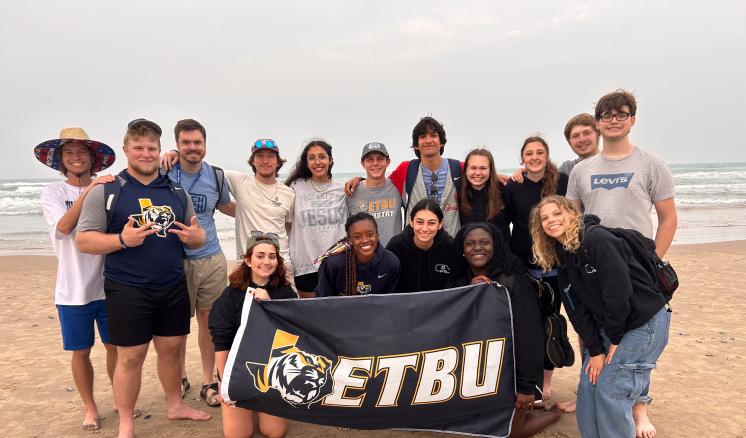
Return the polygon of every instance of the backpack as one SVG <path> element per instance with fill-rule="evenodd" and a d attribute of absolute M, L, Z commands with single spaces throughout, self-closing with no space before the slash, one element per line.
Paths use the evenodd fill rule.
<path fill-rule="evenodd" d="M 544 318 L 544 349 L 545 357 L 552 363 L 555 368 L 569 367 L 574 364 L 575 356 L 573 348 L 567 335 L 567 322 L 563 315 L 552 311 L 549 315 Z M 537 297 L 541 297 L 544 293 L 551 293 L 553 302 L 554 289 L 549 284 L 530 275 L 526 275 Z M 500 273 L 499 280 L 509 291 L 513 286 L 513 274 Z"/>
<path fill-rule="evenodd" d="M 407 196 L 407 203 L 406 210 L 408 210 L 411 197 L 411 193 L 417 178 L 421 161 L 420 159 L 415 159 L 408 162 L 408 164 L 405 185 L 405 189 Z M 451 178 L 457 193 L 460 189 L 460 181 L 462 174 L 461 163 L 457 160 L 445 158 L 448 162 Z"/>
<path fill-rule="evenodd" d="M 677 274 L 669 262 L 661 260 L 655 251 L 655 242 L 651 239 L 643 235 L 638 230 L 619 228 L 612 228 L 601 225 L 586 225 L 584 232 L 584 238 L 590 230 L 595 227 L 600 227 L 626 242 L 632 250 L 633 256 L 651 276 L 660 292 L 662 293 L 667 303 L 673 298 L 673 294 L 678 287 L 679 283 Z M 585 252 L 587 255 L 587 248 Z"/>
<path fill-rule="evenodd" d="M 111 233 L 111 226 L 115 209 L 122 186 L 122 179 L 118 176 L 116 176 L 114 182 L 104 183 L 104 198 L 106 213 L 107 233 Z M 186 193 L 186 191 L 169 180 L 169 189 L 176 195 L 185 212 L 188 204 Z"/>
<path fill-rule="evenodd" d="M 225 184 L 224 171 L 222 168 L 216 166 L 210 165 L 213 170 L 216 182 L 218 195 L 218 203 L 222 197 L 223 189 Z M 217 201 L 213 207 L 213 215 L 217 206 Z"/>

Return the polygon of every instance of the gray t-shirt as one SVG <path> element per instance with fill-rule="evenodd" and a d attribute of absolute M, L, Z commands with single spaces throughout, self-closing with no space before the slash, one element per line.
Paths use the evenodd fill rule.
<path fill-rule="evenodd" d="M 573 159 L 565 161 L 558 167 L 559 172 L 569 176 L 571 173 L 576 164 L 581 161 L 580 158 L 575 158 L 577 159 Z"/>
<path fill-rule="evenodd" d="M 317 272 L 319 267 L 314 260 L 345 235 L 344 225 L 348 216 L 344 186 L 341 182 L 332 180 L 328 183 L 319 183 L 313 182 L 309 179 L 298 179 L 290 185 L 295 192 L 295 200 L 293 210 L 293 224 L 289 238 L 290 255 L 293 263 L 294 275 L 298 276 Z"/>
<path fill-rule="evenodd" d="M 603 225 L 637 230 L 649 238 L 654 238 L 651 211 L 654 203 L 672 198 L 675 193 L 674 182 L 671 172 L 662 161 L 639 148 L 635 147 L 634 151 L 626 157 L 615 159 L 606 158 L 602 153 L 579 162 L 574 168 L 570 175 L 566 197 L 571 200 L 580 200 L 584 207 L 584 212 L 599 216 Z"/>
<path fill-rule="evenodd" d="M 376 219 L 378 230 L 380 244 L 385 247 L 391 238 L 402 231 L 402 201 L 400 193 L 389 179 L 385 179 L 385 183 L 382 187 L 372 188 L 367 187 L 364 182 L 360 184 L 352 197 L 347 199 L 347 205 L 350 216 L 359 212 L 366 212 L 372 215 Z"/>

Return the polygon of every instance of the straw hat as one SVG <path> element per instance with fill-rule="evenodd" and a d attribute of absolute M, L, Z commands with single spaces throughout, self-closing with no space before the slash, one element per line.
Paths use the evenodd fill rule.
<path fill-rule="evenodd" d="M 99 172 L 111 166 L 114 162 L 116 157 L 113 149 L 105 144 L 100 142 L 91 140 L 83 129 L 78 127 L 66 128 L 61 130 L 58 139 L 49 140 L 37 145 L 34 149 L 34 153 L 37 159 L 43 164 L 56 170 L 59 170 L 60 164 L 60 154 L 55 152 L 58 148 L 67 143 L 74 142 L 82 144 L 88 147 L 95 155 L 95 159 L 91 171 L 93 174 Z"/>

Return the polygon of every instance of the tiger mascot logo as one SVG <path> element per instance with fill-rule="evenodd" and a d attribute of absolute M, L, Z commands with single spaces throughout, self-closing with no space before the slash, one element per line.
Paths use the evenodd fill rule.
<path fill-rule="evenodd" d="M 175 215 L 171 207 L 167 205 L 161 206 L 154 206 L 149 198 L 138 198 L 141 210 L 141 214 L 132 215 L 136 222 L 141 226 L 149 222 L 153 223 L 152 228 L 158 230 L 156 235 L 160 237 L 167 237 L 167 230 L 172 225 L 175 220 Z"/>
<path fill-rule="evenodd" d="M 331 385 L 326 385 L 330 378 L 331 361 L 323 356 L 310 354 L 295 347 L 299 336 L 277 329 L 273 340 L 271 352 L 267 363 L 246 362 L 246 366 L 253 379 L 254 386 L 261 392 L 265 393 L 271 388 L 275 389 L 285 401 L 295 407 L 306 406 L 318 401 L 331 392 Z"/>

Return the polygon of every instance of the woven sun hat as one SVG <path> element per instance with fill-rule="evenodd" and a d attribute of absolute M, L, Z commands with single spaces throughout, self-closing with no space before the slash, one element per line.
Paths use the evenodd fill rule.
<path fill-rule="evenodd" d="M 56 170 L 60 170 L 60 154 L 55 151 L 65 144 L 74 142 L 82 144 L 88 147 L 95 154 L 95 160 L 92 164 L 91 173 L 97 173 L 109 167 L 114 163 L 116 156 L 114 150 L 106 144 L 96 141 L 90 140 L 87 134 L 82 128 L 76 127 L 65 128 L 60 131 L 59 138 L 46 141 L 38 145 L 34 149 L 34 154 L 41 163 Z"/>

